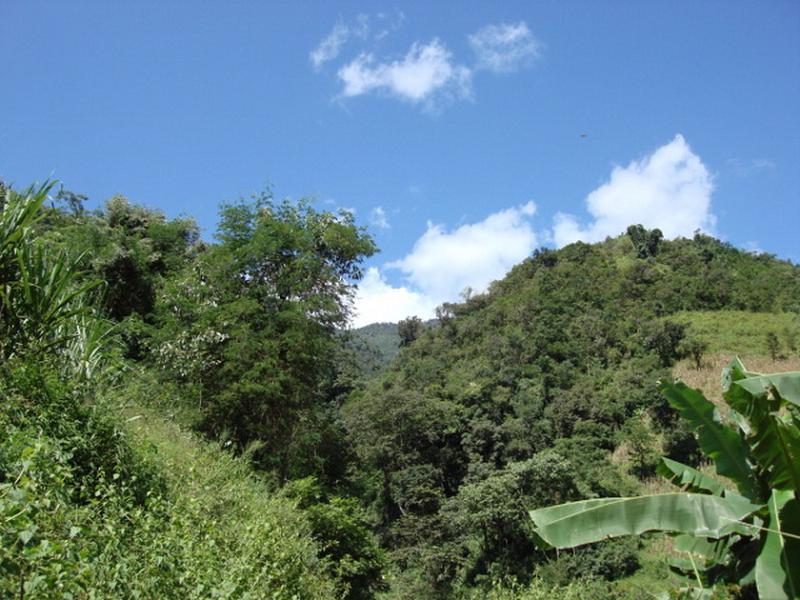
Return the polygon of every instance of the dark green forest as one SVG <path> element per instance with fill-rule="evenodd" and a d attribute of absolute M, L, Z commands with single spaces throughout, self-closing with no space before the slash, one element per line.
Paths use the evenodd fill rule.
<path fill-rule="evenodd" d="M 662 535 L 628 536 L 558 552 L 542 543 L 527 512 L 560 503 L 680 489 L 660 477 L 664 456 L 715 478 L 695 430 L 659 386 L 674 379 L 677 368 L 698 375 L 725 352 L 761 357 L 779 370 L 796 369 L 800 336 L 800 267 L 767 254 L 752 254 L 698 232 L 691 239 L 663 240 L 661 232 L 634 225 L 599 244 L 574 243 L 559 250 L 541 248 L 480 294 L 440 306 L 434 323 L 413 318 L 352 331 L 348 324 L 363 262 L 379 249 L 349 212 L 321 212 L 310 202 L 277 201 L 269 192 L 222 205 L 213 241 L 204 240 L 192 218 L 172 218 L 116 195 L 95 211 L 83 208 L 86 198 L 50 184 L 19 190 L 0 185 L 0 596 L 24 598 L 551 598 L 649 598 L 687 586 L 666 560 L 680 550 Z M 755 598 L 754 583 L 719 576 L 714 598 Z M 727 335 L 734 324 L 745 332 Z"/>

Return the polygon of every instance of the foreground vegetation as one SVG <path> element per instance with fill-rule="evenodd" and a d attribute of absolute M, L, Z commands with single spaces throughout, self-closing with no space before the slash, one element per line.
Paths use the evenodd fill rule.
<path fill-rule="evenodd" d="M 800 427 L 800 372 L 765 375 L 749 372 L 737 358 L 723 372 L 724 397 L 729 406 L 728 423 L 722 421 L 711 402 L 681 382 L 661 384 L 662 392 L 696 433 L 702 452 L 715 462 L 716 474 L 735 483 L 736 492 L 692 467 L 664 457 L 658 472 L 682 488 L 680 492 L 624 498 L 593 499 L 530 511 L 537 535 L 552 547 L 569 548 L 622 535 L 634 535 L 653 530 L 680 534 L 674 547 L 689 556 L 673 563 L 674 568 L 694 579 L 691 593 L 710 592 L 720 584 L 755 587 L 762 598 L 796 598 L 800 593 Z"/>
<path fill-rule="evenodd" d="M 670 380 L 672 369 L 699 375 L 731 343 L 719 332 L 728 322 L 744 323 L 755 332 L 745 349 L 773 359 L 796 356 L 793 340 L 800 300 L 800 270 L 766 255 L 752 256 L 704 235 L 669 241 L 638 226 L 605 243 L 538 251 L 484 293 L 440 307 L 435 325 L 408 318 L 397 326 L 374 327 L 356 339 L 346 331 L 354 285 L 375 245 L 348 213 L 319 212 L 307 204 L 276 203 L 269 194 L 223 206 L 216 243 L 201 242 L 195 225 L 113 197 L 101 211 L 85 212 L 79 195 L 45 186 L 22 194 L 0 187 L 0 427 L 0 595 L 17 597 L 522 598 L 566 597 L 639 598 L 680 585 L 663 571 L 673 548 L 653 539 L 623 538 L 559 553 L 541 547 L 527 511 L 559 503 L 639 494 L 652 488 L 662 455 L 707 475 L 695 436 L 655 383 Z"/>
<path fill-rule="evenodd" d="M 4 597 L 145 597 L 182 598 L 221 597 L 330 598 L 343 590 L 324 569 L 308 518 L 290 499 L 269 493 L 267 486 L 252 479 L 249 463 L 202 444 L 191 443 L 185 434 L 171 432 L 155 421 L 148 422 L 148 435 L 131 437 L 117 403 L 125 399 L 118 385 L 125 375 L 108 333 L 108 325 L 92 307 L 91 286 L 77 282 L 77 263 L 66 254 L 49 252 L 34 243 L 33 229 L 48 187 L 21 195 L 4 192 L 0 225 L 4 234 L 0 262 L 5 356 L 0 369 L 0 428 L 5 433 L 0 443 L 0 594 Z"/>

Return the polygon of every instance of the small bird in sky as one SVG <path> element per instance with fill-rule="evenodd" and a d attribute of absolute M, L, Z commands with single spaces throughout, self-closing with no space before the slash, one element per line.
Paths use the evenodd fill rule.
<path fill-rule="evenodd" d="M 588 136 L 588 134 L 586 133 L 581 133 L 580 137 L 583 139 L 586 139 Z"/>

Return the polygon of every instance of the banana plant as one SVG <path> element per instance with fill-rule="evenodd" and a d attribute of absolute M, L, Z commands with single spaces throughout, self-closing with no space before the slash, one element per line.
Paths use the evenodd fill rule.
<path fill-rule="evenodd" d="M 767 374 L 749 373 L 737 357 L 722 373 L 723 396 L 730 409 L 730 423 L 722 421 L 716 407 L 699 392 L 679 382 L 660 384 L 660 389 L 672 407 L 689 423 L 704 454 L 713 461 L 718 475 L 732 483 L 734 490 L 691 467 L 665 457 L 659 466 L 659 473 L 681 488 L 680 492 L 625 498 L 599 498 L 529 511 L 541 546 L 564 549 L 623 535 L 636 535 L 655 530 L 675 535 L 675 549 L 689 558 L 673 561 L 672 568 L 696 582 L 685 591 L 691 596 L 704 597 L 718 584 L 755 585 L 760 599 L 800 599 L 800 372 Z"/>

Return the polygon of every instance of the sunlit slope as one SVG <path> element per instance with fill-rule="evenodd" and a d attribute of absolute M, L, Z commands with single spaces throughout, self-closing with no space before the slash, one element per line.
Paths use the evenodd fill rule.
<path fill-rule="evenodd" d="M 149 558 L 142 566 L 143 570 L 156 569 L 163 563 L 185 571 L 183 578 L 194 585 L 186 585 L 191 597 L 213 596 L 259 598 L 293 598 L 324 599 L 336 597 L 337 591 L 326 575 L 319 560 L 308 522 L 290 501 L 270 490 L 264 482 L 256 480 L 246 460 L 234 458 L 216 445 L 203 441 L 149 410 L 129 411 L 129 428 L 134 441 L 149 454 L 166 480 L 168 491 L 165 498 L 163 532 L 150 531 L 145 535 L 149 548 L 142 553 Z"/>
<path fill-rule="evenodd" d="M 770 350 L 767 339 L 768 334 L 773 333 L 778 340 L 777 354 L 788 357 L 798 355 L 798 345 L 800 341 L 800 315 L 789 312 L 751 312 L 739 310 L 716 310 L 714 311 L 682 311 L 670 316 L 671 320 L 688 323 L 690 334 L 708 343 L 708 353 L 737 353 L 750 356 L 770 356 Z"/>
<path fill-rule="evenodd" d="M 754 340 L 742 346 L 733 334 L 731 350 L 766 356 L 766 322 L 784 347 L 788 346 L 783 330 L 800 308 L 800 269 L 789 262 L 749 253 L 699 233 L 691 239 L 660 240 L 658 232 L 632 226 L 629 234 L 594 244 L 576 243 L 557 250 L 539 250 L 482 293 L 438 308 L 439 324 L 403 347 L 384 373 L 351 394 L 343 406 L 344 419 L 371 483 L 378 531 L 396 568 L 394 588 L 422 590 L 417 597 L 430 597 L 445 584 L 451 590 L 467 589 L 482 577 L 533 573 L 545 585 L 564 585 L 593 571 L 612 581 L 634 573 L 647 578 L 648 553 L 635 548 L 609 545 L 573 557 L 541 555 L 526 529 L 526 510 L 589 497 L 624 496 L 641 493 L 663 454 L 684 462 L 696 461 L 691 433 L 676 424 L 675 415 L 657 389 L 657 382 L 667 379 L 696 339 L 708 343 L 702 363 L 730 341 L 710 334 L 728 326 L 724 315 L 702 329 L 710 314 L 735 312 L 730 320 L 747 324 Z M 713 364 L 715 387 L 721 368 Z"/>

